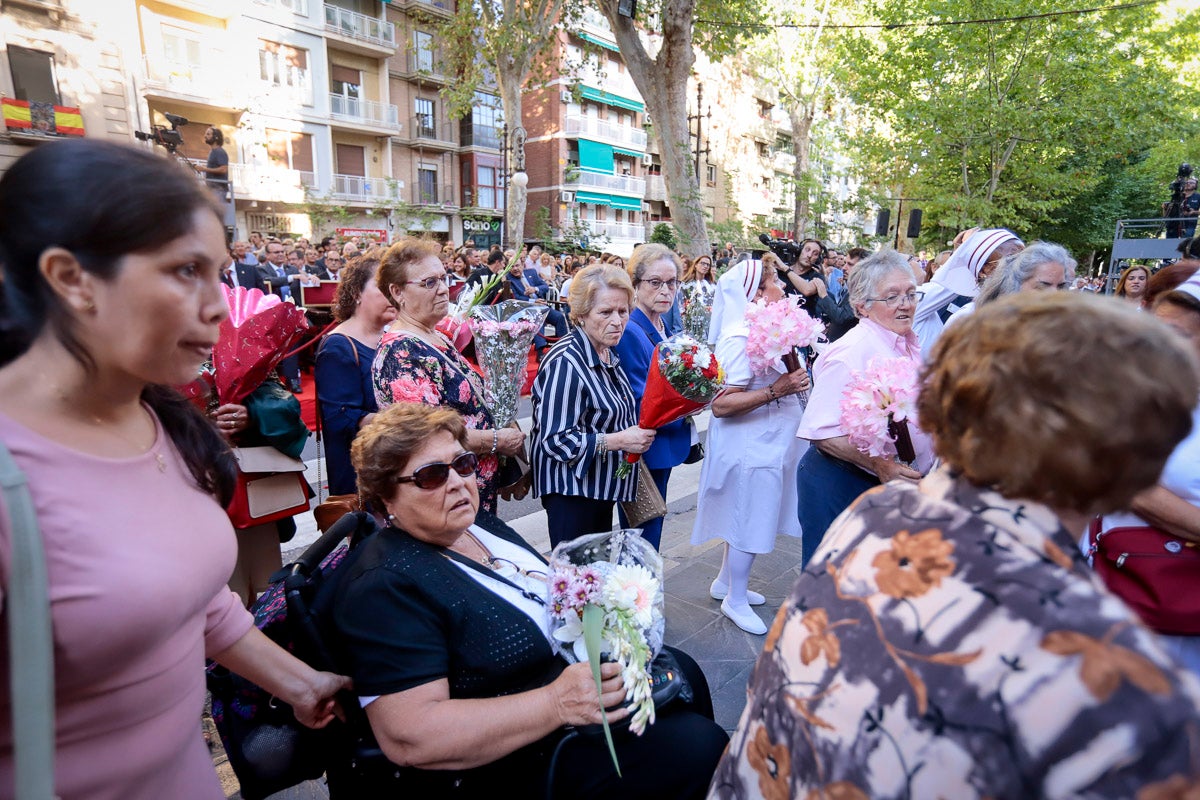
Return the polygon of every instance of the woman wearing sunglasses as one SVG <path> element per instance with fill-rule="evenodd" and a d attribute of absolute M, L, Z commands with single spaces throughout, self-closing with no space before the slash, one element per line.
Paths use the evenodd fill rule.
<path fill-rule="evenodd" d="M 395 320 L 381 339 L 371 368 L 376 402 L 381 409 L 396 403 L 419 403 L 450 408 L 461 415 L 468 430 L 468 448 L 480 457 L 479 476 L 483 510 L 496 511 L 498 456 L 523 454 L 525 436 L 517 427 L 497 428 L 486 403 L 482 378 L 444 335 L 435 329 L 449 310 L 449 290 L 437 243 L 407 238 L 391 246 L 384 254 L 375 281 L 396 310 Z"/>
<path fill-rule="evenodd" d="M 616 664 L 601 665 L 603 713 L 588 664 L 568 665 L 552 651 L 546 609 L 546 562 L 529 544 L 493 515 L 480 512 L 473 453 L 461 417 L 449 410 L 402 403 L 380 413 L 356 438 L 351 452 L 363 495 L 387 516 L 390 526 L 366 541 L 338 589 L 333 614 L 347 668 L 383 754 L 400 767 L 399 781 L 408 797 L 479 797 L 496 793 L 523 798 L 545 798 L 551 777 L 556 797 L 587 798 L 605 796 L 683 798 L 702 797 L 727 738 L 713 721 L 707 684 L 693 660 L 674 651 L 697 699 L 668 706 L 641 737 L 613 732 L 624 779 L 615 775 L 603 736 L 569 735 L 566 727 L 598 724 L 604 712 L 611 724 L 626 719 L 625 691 Z M 386 787 L 369 796 L 388 796 Z"/>

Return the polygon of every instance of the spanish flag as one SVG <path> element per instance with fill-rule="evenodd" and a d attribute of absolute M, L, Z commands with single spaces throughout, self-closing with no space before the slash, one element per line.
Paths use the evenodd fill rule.
<path fill-rule="evenodd" d="M 0 108 L 2 108 L 4 123 L 9 130 L 23 130 L 59 136 L 84 136 L 84 130 L 80 108 L 59 106 L 47 103 L 23 101 L 10 98 L 0 98 Z"/>

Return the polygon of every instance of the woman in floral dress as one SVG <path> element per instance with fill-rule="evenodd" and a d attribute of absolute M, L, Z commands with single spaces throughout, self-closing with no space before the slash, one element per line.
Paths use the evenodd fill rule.
<path fill-rule="evenodd" d="M 397 311 L 397 318 L 382 338 L 371 370 L 378 409 L 405 402 L 448 407 L 458 412 L 466 423 L 469 448 L 479 456 L 478 479 L 482 509 L 495 514 L 497 493 L 496 476 L 500 455 L 516 455 L 523 452 L 525 435 L 516 428 L 497 428 L 486 405 L 482 378 L 435 327 L 445 316 L 449 307 L 448 288 L 436 244 L 407 238 L 388 248 L 379 268 L 377 281 Z"/>
<path fill-rule="evenodd" d="M 682 277 L 681 294 L 684 302 L 683 315 L 683 328 L 685 333 L 703 342 L 715 342 L 715 337 L 709 338 L 709 326 L 717 287 L 713 272 L 711 257 L 702 254 L 685 267 Z"/>

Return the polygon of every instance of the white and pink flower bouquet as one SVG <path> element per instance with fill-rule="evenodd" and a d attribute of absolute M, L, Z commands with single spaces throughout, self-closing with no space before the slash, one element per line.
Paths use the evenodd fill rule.
<path fill-rule="evenodd" d="M 589 661 L 600 692 L 599 663 L 605 659 L 621 664 L 627 702 L 632 707 L 630 730 L 639 736 L 655 719 L 655 708 L 651 692 L 650 665 L 662 648 L 665 624 L 661 557 L 635 528 L 587 535 L 558 544 L 549 560 L 549 602 L 547 607 L 552 636 L 557 650 L 570 663 Z M 616 765 L 607 722 L 604 730 Z"/>
<path fill-rule="evenodd" d="M 795 298 L 786 298 L 770 303 L 760 300 L 747 306 L 745 314 L 748 325 L 748 331 L 746 352 L 753 372 L 759 375 L 765 374 L 782 360 L 788 372 L 793 372 L 801 367 L 800 353 L 816 344 L 824 336 L 825 328 L 823 323 L 809 314 L 798 305 Z"/>
<path fill-rule="evenodd" d="M 525 301 L 510 300 L 494 305 L 478 305 L 471 310 L 472 328 L 478 362 L 483 371 L 489 409 L 498 428 L 511 424 L 516 418 L 521 388 L 525 380 L 529 351 L 534 338 L 542 328 L 549 310 L 547 306 Z"/>
<path fill-rule="evenodd" d="M 874 358 L 865 369 L 853 372 L 840 401 L 840 422 L 851 444 L 863 453 L 875 457 L 896 458 L 905 463 L 912 463 L 916 458 L 908 423 L 916 424 L 916 404 L 919 390 L 916 363 L 906 358 Z"/>

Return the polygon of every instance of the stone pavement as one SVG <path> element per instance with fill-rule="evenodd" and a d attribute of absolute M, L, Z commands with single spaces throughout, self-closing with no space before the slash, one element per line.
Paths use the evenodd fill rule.
<path fill-rule="evenodd" d="M 746 685 L 765 637 L 746 634 L 720 613 L 719 602 L 709 598 L 708 587 L 720 567 L 722 542 L 716 539 L 694 547 L 689 543 L 696 516 L 696 492 L 701 464 L 681 466 L 674 471 L 668 490 L 668 515 L 664 524 L 662 548 L 666 602 L 666 642 L 689 653 L 699 663 L 708 680 L 712 691 L 716 721 L 729 732 L 735 728 L 745 704 Z M 798 576 L 801 553 L 800 540 L 781 536 L 773 553 L 756 558 L 749 587 L 765 595 L 766 605 L 755 609 L 768 625 Z M 536 501 L 527 500 L 520 503 L 502 504 L 500 516 L 544 554 L 550 551 L 544 515 Z M 321 782 L 311 782 L 274 796 L 270 800 L 323 800 L 328 797 Z M 285 560 L 296 555 L 316 534 L 309 521 L 302 521 L 296 540 L 285 546 Z M 226 765 L 217 764 L 223 771 L 228 798 L 238 798 L 236 780 Z M 703 436 L 708 424 L 706 414 L 697 420 Z M 526 419 L 521 426 L 528 431 Z"/>

